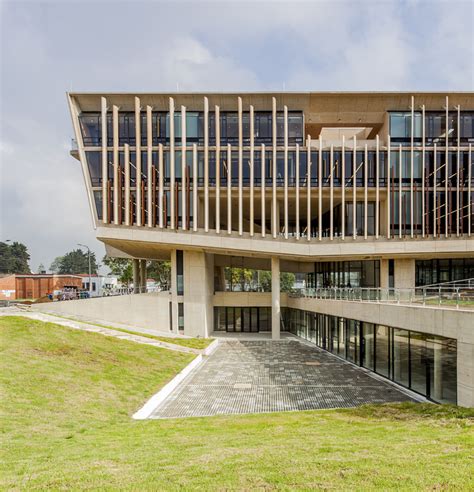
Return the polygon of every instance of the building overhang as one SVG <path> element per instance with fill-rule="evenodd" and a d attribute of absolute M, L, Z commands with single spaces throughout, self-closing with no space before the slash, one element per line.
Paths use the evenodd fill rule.
<path fill-rule="evenodd" d="M 117 257 L 121 253 L 135 258 L 158 259 L 169 259 L 171 251 L 177 249 L 202 251 L 225 256 L 269 258 L 276 256 L 283 260 L 299 262 L 303 261 L 310 262 L 325 260 L 331 260 L 389 258 L 474 257 L 474 237 L 426 238 L 422 239 L 398 238 L 389 239 L 383 238 L 335 238 L 331 241 L 328 237 L 321 240 L 313 238 L 308 242 L 306 238 L 281 240 L 275 239 L 269 234 L 265 237 L 233 234 L 198 231 L 173 231 L 164 229 L 130 226 L 131 227 L 107 225 L 97 228 L 97 238 L 109 247 L 115 248 Z"/>

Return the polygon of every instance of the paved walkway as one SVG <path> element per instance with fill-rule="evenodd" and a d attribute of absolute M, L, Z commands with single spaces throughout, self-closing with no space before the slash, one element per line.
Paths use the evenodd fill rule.
<path fill-rule="evenodd" d="M 135 334 L 131 334 L 110 328 L 106 328 L 89 323 L 76 320 L 72 320 L 48 314 L 15 307 L 9 307 L 7 308 L 0 308 L 0 316 L 20 316 L 41 321 L 53 323 L 63 326 L 84 331 L 93 332 L 112 337 L 130 341 L 137 343 L 159 347 L 181 352 L 199 354 L 202 352 L 201 350 L 178 345 L 149 338 L 145 335 Z"/>
<path fill-rule="evenodd" d="M 217 349 L 206 361 L 186 378 L 152 414 L 150 418 L 171 418 L 282 411 L 350 407 L 368 403 L 415 401 L 407 393 L 359 368 L 336 357 L 314 346 L 292 339 L 277 341 L 221 340 Z"/>

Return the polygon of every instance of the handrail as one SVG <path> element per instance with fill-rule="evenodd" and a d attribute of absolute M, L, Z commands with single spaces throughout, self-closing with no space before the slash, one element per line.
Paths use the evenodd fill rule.
<path fill-rule="evenodd" d="M 419 287 L 435 287 L 453 285 L 457 286 L 461 286 L 474 287 L 474 278 L 467 278 L 469 279 L 464 279 L 451 281 L 443 282 L 433 284 L 429 284 Z"/>
<path fill-rule="evenodd" d="M 363 288 L 359 287 L 349 288 L 310 288 L 294 290 L 289 297 L 310 298 L 367 302 L 406 304 L 433 305 L 454 307 L 458 310 L 460 306 L 474 310 L 474 287 L 424 287 L 406 288 Z"/>

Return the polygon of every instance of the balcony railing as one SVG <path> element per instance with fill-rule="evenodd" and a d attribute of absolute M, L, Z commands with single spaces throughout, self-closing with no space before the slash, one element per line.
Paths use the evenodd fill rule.
<path fill-rule="evenodd" d="M 289 297 L 322 299 L 327 300 L 338 300 L 362 302 L 370 302 L 400 304 L 416 304 L 426 306 L 437 306 L 474 309 L 474 283 L 470 283 L 466 285 L 464 284 L 450 286 L 405 288 L 391 288 L 387 289 L 381 288 L 310 288 L 294 290 Z"/>

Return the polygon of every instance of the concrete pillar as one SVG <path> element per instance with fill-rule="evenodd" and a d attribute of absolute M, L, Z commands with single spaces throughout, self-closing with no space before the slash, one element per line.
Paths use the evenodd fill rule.
<path fill-rule="evenodd" d="M 214 284 L 214 255 L 198 251 L 185 251 L 183 252 L 184 270 L 184 294 L 179 302 L 184 302 L 184 334 L 191 336 L 209 337 L 213 329 L 213 306 Z"/>
<path fill-rule="evenodd" d="M 137 97 L 135 97 L 135 136 L 136 140 L 135 144 L 136 174 L 136 225 L 139 226 L 143 225 L 142 222 L 142 179 L 141 152 L 141 114 L 140 99 Z"/>
<path fill-rule="evenodd" d="M 101 156 L 102 160 L 102 222 L 107 224 L 108 220 L 108 200 L 106 199 L 107 195 L 108 172 L 107 139 L 107 125 L 101 124 L 102 152 Z M 106 98 L 102 97 L 101 100 L 101 117 L 103 122 L 107 121 L 107 103 Z"/>
<path fill-rule="evenodd" d="M 395 288 L 404 289 L 415 288 L 415 259 L 395 259 L 394 264 L 394 282 Z"/>
<path fill-rule="evenodd" d="M 178 307 L 177 284 L 177 259 L 176 250 L 171 251 L 171 275 L 170 296 L 171 308 L 170 313 L 172 318 L 171 327 L 171 332 L 178 334 Z"/>
<path fill-rule="evenodd" d="M 272 230 L 274 234 L 274 238 L 275 237 L 279 236 L 281 227 L 280 203 L 280 202 L 281 201 L 277 200 L 276 201 L 272 201 L 272 204 L 276 205 L 275 206 L 275 210 L 272 211 Z"/>
<path fill-rule="evenodd" d="M 272 340 L 280 340 L 280 325 L 281 321 L 280 314 L 280 259 L 277 257 L 272 257 L 271 262 L 272 284 Z"/>
<path fill-rule="evenodd" d="M 145 294 L 146 290 L 147 272 L 146 264 L 146 260 L 140 260 L 140 292 Z"/>
<path fill-rule="evenodd" d="M 380 262 L 380 288 L 384 289 L 388 289 L 389 287 L 389 275 L 388 264 L 389 260 L 385 259 L 381 259 Z"/>
<path fill-rule="evenodd" d="M 139 292 L 139 260 L 137 259 L 133 259 L 133 284 L 134 292 L 135 294 Z"/>

